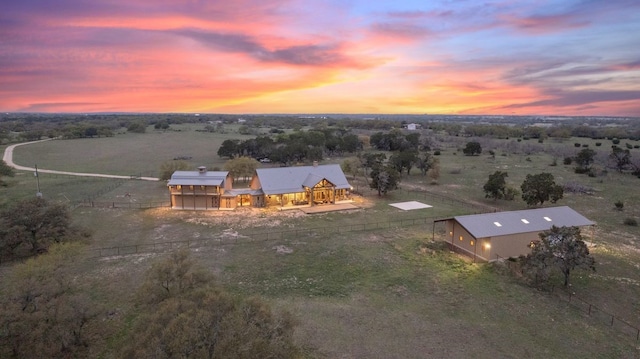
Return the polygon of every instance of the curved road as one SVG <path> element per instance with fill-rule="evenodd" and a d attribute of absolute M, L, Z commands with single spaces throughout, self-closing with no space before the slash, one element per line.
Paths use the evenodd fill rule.
<path fill-rule="evenodd" d="M 91 173 L 85 173 L 71 172 L 52 170 L 42 169 L 38 168 L 38 172 L 68 175 L 74 176 L 93 177 L 113 178 L 124 179 L 135 179 L 151 181 L 159 181 L 159 178 L 149 177 L 136 177 L 128 176 L 114 175 Z M 15 147 L 51 140 L 52 139 L 41 140 L 14 144 L 9 146 L 5 149 L 3 157 L 3 161 L 9 166 L 17 170 L 30 171 L 35 171 L 35 168 L 16 165 L 13 161 L 13 152 Z"/>

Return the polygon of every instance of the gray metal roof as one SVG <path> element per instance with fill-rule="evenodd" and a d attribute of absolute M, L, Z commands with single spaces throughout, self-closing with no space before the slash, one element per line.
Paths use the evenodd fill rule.
<path fill-rule="evenodd" d="M 337 189 L 347 189 L 351 187 L 339 165 L 335 164 L 327 165 L 290 167 L 268 168 L 260 168 L 256 170 L 262 189 L 265 194 L 269 195 L 302 192 L 304 187 L 312 187 L 323 179 L 327 180 L 335 185 Z"/>
<path fill-rule="evenodd" d="M 262 190 L 261 189 L 253 190 L 255 189 L 246 188 L 243 188 L 239 189 L 234 189 L 225 191 L 225 194 L 228 194 L 229 196 L 246 195 L 248 194 L 254 196 L 260 195 L 264 194 Z"/>
<path fill-rule="evenodd" d="M 203 173 L 196 171 L 175 171 L 172 175 L 168 183 L 169 186 L 174 185 L 192 185 L 221 186 L 227 176 L 228 172 L 226 171 L 207 171 Z"/>
<path fill-rule="evenodd" d="M 483 238 L 521 233 L 538 232 L 548 230 L 554 225 L 558 227 L 567 226 L 586 226 L 596 224 L 574 210 L 567 206 L 543 208 L 515 211 L 500 212 L 474 215 L 458 216 L 453 218 L 459 223 L 472 235 L 476 238 Z"/>

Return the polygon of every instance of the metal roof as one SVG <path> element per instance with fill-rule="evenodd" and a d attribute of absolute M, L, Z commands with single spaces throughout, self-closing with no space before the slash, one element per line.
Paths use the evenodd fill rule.
<path fill-rule="evenodd" d="M 168 183 L 169 186 L 174 185 L 193 185 L 200 186 L 198 185 L 213 186 L 221 186 L 229 173 L 226 171 L 208 171 L 204 172 L 194 171 L 175 171 L 172 175 Z"/>
<path fill-rule="evenodd" d="M 303 186 L 312 187 L 323 179 L 327 180 L 336 186 L 336 189 L 346 189 L 351 188 L 342 170 L 338 164 L 330 164 L 328 165 L 289 167 L 269 168 L 260 168 L 256 170 L 262 190 L 268 195 L 292 193 L 303 192 Z"/>
<path fill-rule="evenodd" d="M 574 210 L 567 206 L 562 206 L 558 207 L 554 207 L 525 210 L 490 213 L 473 215 L 459 216 L 453 218 L 459 223 L 472 235 L 476 238 L 483 238 L 521 233 L 538 232 L 548 230 L 554 225 L 558 227 L 567 226 L 586 226 L 596 224 Z"/>
<path fill-rule="evenodd" d="M 229 196 L 246 195 L 248 194 L 254 196 L 260 195 L 264 194 L 262 190 L 260 189 L 256 189 L 256 190 L 248 188 L 243 188 L 239 189 L 234 189 L 225 191 L 225 194 L 228 194 Z"/>

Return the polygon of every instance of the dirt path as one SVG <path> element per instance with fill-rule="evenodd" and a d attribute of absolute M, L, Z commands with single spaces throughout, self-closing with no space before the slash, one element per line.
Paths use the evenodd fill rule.
<path fill-rule="evenodd" d="M 47 173 L 68 175 L 72 176 L 93 177 L 128 179 L 133 179 L 151 181 L 159 181 L 159 178 L 149 177 L 137 177 L 117 175 L 72 172 L 52 170 L 38 168 L 38 172 Z M 22 143 L 14 144 L 7 147 L 4 152 L 3 161 L 9 166 L 17 170 L 28 171 L 35 171 L 35 167 L 29 167 L 18 165 L 13 162 L 13 152 L 16 147 L 50 140 L 52 139 L 44 139 L 46 140 L 41 140 Z"/>

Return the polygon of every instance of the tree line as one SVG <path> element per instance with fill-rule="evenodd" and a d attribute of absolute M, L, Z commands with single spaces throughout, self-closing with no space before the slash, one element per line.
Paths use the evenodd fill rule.
<path fill-rule="evenodd" d="M 288 165 L 299 162 L 322 160 L 324 156 L 338 156 L 348 153 L 352 153 L 362 149 L 362 143 L 357 135 L 341 129 L 326 129 L 322 130 L 296 131 L 289 133 L 279 133 L 273 138 L 269 136 L 259 136 L 255 138 L 244 140 L 227 139 L 223 142 L 217 152 L 218 156 L 231 159 L 243 156 L 265 161 L 276 162 Z"/>

